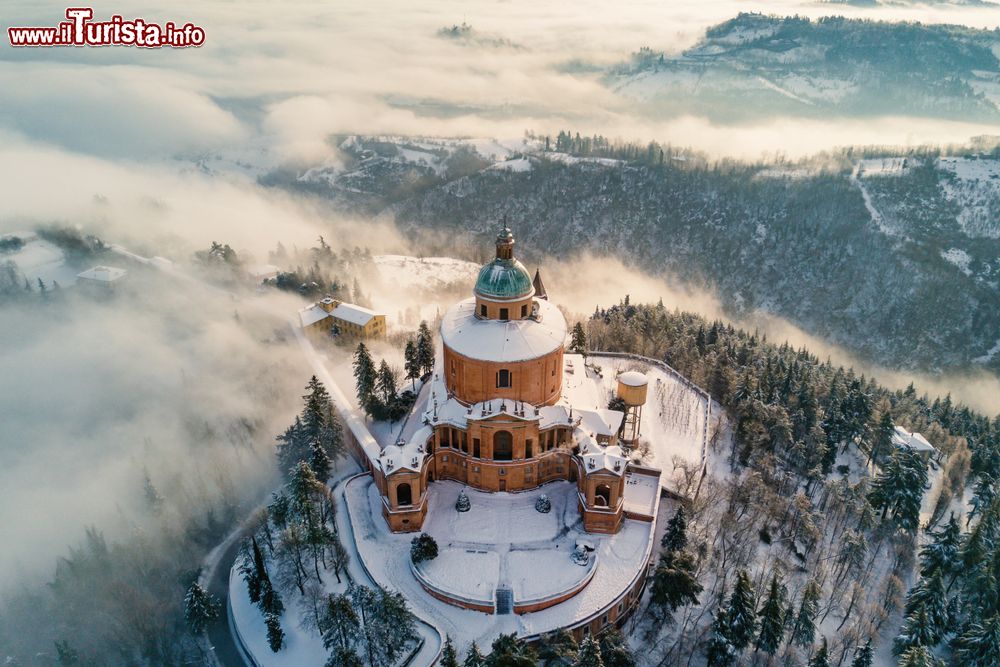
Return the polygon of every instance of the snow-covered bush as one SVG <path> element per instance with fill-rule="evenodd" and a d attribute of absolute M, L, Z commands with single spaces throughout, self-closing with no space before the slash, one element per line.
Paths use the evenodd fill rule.
<path fill-rule="evenodd" d="M 411 547 L 410 552 L 413 563 L 418 564 L 424 561 L 432 560 L 438 556 L 438 546 L 434 538 L 426 533 L 422 533 L 411 541 Z"/>

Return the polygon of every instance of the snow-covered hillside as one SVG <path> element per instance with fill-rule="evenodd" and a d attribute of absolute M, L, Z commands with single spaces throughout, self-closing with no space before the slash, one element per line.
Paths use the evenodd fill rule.
<path fill-rule="evenodd" d="M 20 239 L 23 245 L 18 249 L 7 252 L 0 251 L 0 262 L 12 261 L 20 275 L 34 286 L 41 280 L 48 287 L 57 284 L 62 287 L 73 285 L 76 281 L 77 269 L 67 266 L 65 254 L 59 247 L 48 241 L 40 238 L 35 232 L 17 232 L 3 235 L 0 240 Z"/>

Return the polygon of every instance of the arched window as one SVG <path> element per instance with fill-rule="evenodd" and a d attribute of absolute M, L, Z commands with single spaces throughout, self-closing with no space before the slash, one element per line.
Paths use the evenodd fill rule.
<path fill-rule="evenodd" d="M 412 491 L 409 483 L 404 482 L 397 485 L 396 490 L 396 497 L 398 506 L 412 505 Z"/>
<path fill-rule="evenodd" d="M 508 431 L 496 431 L 493 437 L 493 459 L 499 461 L 510 461 L 513 457 L 513 435 Z"/>
<path fill-rule="evenodd" d="M 512 385 L 512 373 L 506 369 L 502 369 L 497 373 L 496 384 L 497 388 L 510 388 Z"/>
<path fill-rule="evenodd" d="M 610 506 L 611 490 L 607 484 L 600 484 L 595 490 L 595 494 L 594 501 L 596 506 L 606 507 Z"/>

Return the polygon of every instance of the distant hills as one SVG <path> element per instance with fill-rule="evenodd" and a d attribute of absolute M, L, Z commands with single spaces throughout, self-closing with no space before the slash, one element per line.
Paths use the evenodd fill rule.
<path fill-rule="evenodd" d="M 504 214 L 516 223 L 524 247 L 567 259 L 582 250 L 614 256 L 650 273 L 713 289 L 734 316 L 763 310 L 785 317 L 803 328 L 882 364 L 933 371 L 980 366 L 1000 372 L 1000 151 L 993 149 L 942 158 L 933 153 L 867 157 L 846 152 L 821 165 L 805 162 L 791 165 L 711 164 L 691 154 L 660 151 L 659 147 L 609 147 L 597 140 L 561 135 L 547 152 L 540 140 L 519 146 L 484 142 L 352 137 L 340 145 L 348 157 L 347 165 L 269 174 L 263 183 L 319 196 L 341 212 L 392 217 L 410 235 L 435 239 L 434 255 L 481 247 Z"/>
<path fill-rule="evenodd" d="M 883 22 L 835 17 L 812 20 L 802 17 L 781 17 L 745 13 L 709 29 L 699 43 L 675 57 L 645 46 L 605 74 L 604 83 L 621 96 L 639 103 L 646 112 L 662 116 L 695 111 L 721 121 L 737 121 L 772 115 L 829 116 L 911 115 L 987 122 L 1000 120 L 1000 33 L 957 26 Z"/>

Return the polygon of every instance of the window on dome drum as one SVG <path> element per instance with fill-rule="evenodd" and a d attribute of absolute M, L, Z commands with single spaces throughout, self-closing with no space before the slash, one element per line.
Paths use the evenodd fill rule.
<path fill-rule="evenodd" d="M 611 491 L 609 486 L 605 484 L 600 484 L 595 490 L 595 494 L 594 501 L 596 506 L 606 507 L 610 506 Z"/>
<path fill-rule="evenodd" d="M 481 455 L 481 442 L 479 438 L 473 438 L 473 456 L 476 458 L 481 458 L 480 453 Z"/>
<path fill-rule="evenodd" d="M 409 483 L 400 483 L 396 488 L 397 505 L 412 505 L 412 491 Z"/>
<path fill-rule="evenodd" d="M 513 437 L 510 432 L 501 430 L 494 433 L 493 438 L 493 459 L 499 461 L 510 461 L 513 457 Z"/>
<path fill-rule="evenodd" d="M 522 305 L 521 308 L 521 316 L 522 318 L 527 316 L 528 309 L 528 305 Z"/>
<path fill-rule="evenodd" d="M 497 374 L 496 384 L 497 388 L 508 388 L 512 387 L 512 373 L 506 369 L 502 369 Z"/>
<path fill-rule="evenodd" d="M 480 305 L 480 314 L 483 318 L 487 317 L 487 307 L 485 304 L 481 304 L 483 305 Z"/>
<path fill-rule="evenodd" d="M 531 439 L 527 439 L 525 442 L 525 458 L 532 458 L 533 454 L 533 443 Z"/>
<path fill-rule="evenodd" d="M 507 308 L 500 308 L 499 311 L 499 319 L 502 320 L 508 320 L 509 318 L 509 309 Z"/>

